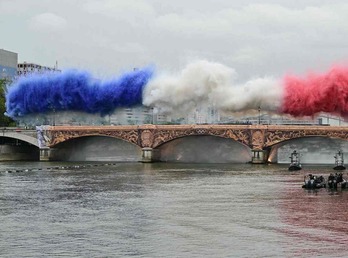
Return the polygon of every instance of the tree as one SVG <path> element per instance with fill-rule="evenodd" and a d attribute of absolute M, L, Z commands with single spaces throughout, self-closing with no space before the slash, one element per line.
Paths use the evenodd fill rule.
<path fill-rule="evenodd" d="M 0 79 L 0 126 L 16 126 L 16 122 L 10 118 L 6 116 L 5 115 L 4 113 L 6 112 L 5 99 L 5 94 L 6 86 L 8 82 L 6 79 Z"/>

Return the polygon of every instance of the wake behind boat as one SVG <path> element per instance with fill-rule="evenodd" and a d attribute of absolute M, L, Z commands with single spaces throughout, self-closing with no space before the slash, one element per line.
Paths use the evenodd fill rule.
<path fill-rule="evenodd" d="M 302 168 L 302 166 L 300 162 L 300 153 L 298 153 L 295 149 L 291 154 L 291 156 L 289 157 L 291 160 L 291 162 L 289 166 L 288 170 L 291 171 L 301 170 Z"/>

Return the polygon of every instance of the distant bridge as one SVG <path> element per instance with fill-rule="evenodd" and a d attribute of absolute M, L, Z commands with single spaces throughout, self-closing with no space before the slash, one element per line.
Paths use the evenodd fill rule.
<path fill-rule="evenodd" d="M 28 143 L 37 147 L 39 147 L 39 143 L 37 137 L 37 131 L 31 129 L 31 130 L 13 127 L 0 127 L 0 137 L 5 137 L 23 141 L 24 142 Z"/>

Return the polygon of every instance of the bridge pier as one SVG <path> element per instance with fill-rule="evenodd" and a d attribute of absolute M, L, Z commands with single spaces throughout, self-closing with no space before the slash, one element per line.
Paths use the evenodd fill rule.
<path fill-rule="evenodd" d="M 268 154 L 270 153 L 266 150 L 252 150 L 252 158 L 251 163 L 254 164 L 263 164 L 267 163 L 268 159 Z"/>
<path fill-rule="evenodd" d="M 159 150 L 151 148 L 142 148 L 142 158 L 141 162 L 145 163 L 149 163 L 154 162 L 159 160 Z"/>
<path fill-rule="evenodd" d="M 43 147 L 45 148 L 40 148 L 40 161 L 50 161 L 52 157 L 52 152 L 53 154 L 54 149 L 47 147 Z"/>

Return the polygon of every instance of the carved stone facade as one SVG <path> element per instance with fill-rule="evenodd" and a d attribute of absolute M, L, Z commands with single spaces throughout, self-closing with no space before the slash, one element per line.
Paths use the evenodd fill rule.
<path fill-rule="evenodd" d="M 52 147 L 58 144 L 75 138 L 93 136 L 101 136 L 112 137 L 124 140 L 133 144 L 139 145 L 139 132 L 137 128 L 131 127 L 124 127 L 116 129 L 112 127 L 82 126 L 54 126 L 48 128 L 45 132 L 46 138 L 48 139 L 47 146 Z"/>
<path fill-rule="evenodd" d="M 334 138 L 346 140 L 348 139 L 348 127 L 343 127 L 309 126 L 291 126 L 293 127 L 275 128 L 269 128 L 266 132 L 265 142 L 264 146 L 269 147 L 277 144 L 291 139 L 309 137 L 318 136 L 330 138 Z"/>
<path fill-rule="evenodd" d="M 253 150 L 263 150 L 285 141 L 296 138 L 316 136 L 320 136 L 333 138 L 348 139 L 348 127 L 314 126 L 295 126 L 267 125 L 141 125 L 137 126 L 50 126 L 46 128 L 44 132 L 47 147 L 53 147 L 62 142 L 79 137 L 94 136 L 104 136 L 118 138 L 136 145 L 142 148 L 156 148 L 172 140 L 183 137 L 199 135 L 208 135 L 231 139 L 249 147 Z"/>

